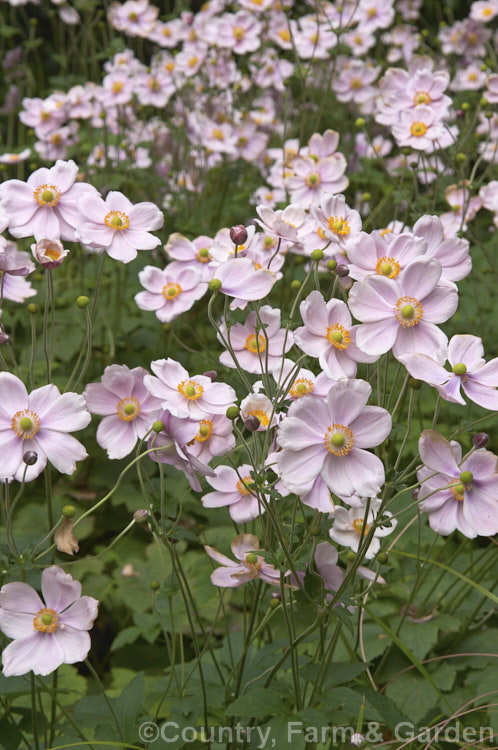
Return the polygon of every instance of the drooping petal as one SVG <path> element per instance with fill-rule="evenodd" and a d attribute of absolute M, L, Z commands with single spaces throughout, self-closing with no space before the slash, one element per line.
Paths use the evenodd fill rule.
<path fill-rule="evenodd" d="M 66 573 L 58 566 L 54 565 L 44 569 L 41 579 L 41 583 L 42 593 L 47 607 L 53 609 L 57 612 L 61 612 L 74 602 L 81 597 L 81 584 Z"/>
<path fill-rule="evenodd" d="M 439 433 L 431 429 L 422 431 L 419 440 L 419 450 L 420 456 L 424 464 L 432 470 L 443 474 L 450 477 L 454 477 L 459 476 L 460 472 L 453 452 L 449 441 Z"/>
<path fill-rule="evenodd" d="M 53 635 L 60 651 L 62 655 L 62 663 L 68 664 L 72 664 L 83 661 L 86 659 L 91 646 L 90 636 L 86 630 L 76 630 L 69 626 L 60 626 Z"/>

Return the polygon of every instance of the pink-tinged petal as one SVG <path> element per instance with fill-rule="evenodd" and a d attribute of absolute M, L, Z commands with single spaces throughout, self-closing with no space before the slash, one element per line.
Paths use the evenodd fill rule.
<path fill-rule="evenodd" d="M 232 541 L 231 546 L 232 552 L 238 559 L 242 561 L 248 553 L 259 551 L 259 540 L 254 534 L 240 534 Z"/>
<path fill-rule="evenodd" d="M 442 269 L 440 263 L 436 260 L 423 256 L 415 259 L 402 271 L 399 277 L 399 284 L 403 296 L 410 296 L 415 297 L 418 301 L 423 301 L 427 295 L 431 293 L 436 286 L 441 276 Z"/>
<path fill-rule="evenodd" d="M 372 406 L 364 406 L 359 416 L 349 425 L 354 435 L 355 446 L 359 448 L 370 448 L 378 445 L 388 437 L 392 427 L 392 421 L 388 411 L 380 407 Z"/>
<path fill-rule="evenodd" d="M 43 239 L 56 239 L 60 237 L 60 224 L 56 213 L 52 208 L 44 206 L 42 210 L 38 211 L 31 220 L 31 232 L 37 241 Z"/>
<path fill-rule="evenodd" d="M 306 327 L 312 334 L 322 337 L 326 335 L 328 323 L 328 313 L 325 301 L 321 293 L 317 291 L 312 291 L 305 300 L 301 302 L 300 307 L 301 316 Z"/>
<path fill-rule="evenodd" d="M 11 430 L 9 425 L 8 431 L 0 431 L 0 453 L 1 457 L 0 468 L 0 478 L 3 479 L 9 478 L 14 476 L 21 465 L 24 467 L 22 456 L 26 450 L 25 441 L 21 439 Z"/>
<path fill-rule="evenodd" d="M 223 554 L 221 553 L 211 546 L 205 545 L 204 548 L 208 555 L 214 560 L 220 564 L 226 567 L 232 567 L 240 568 L 240 565 Z"/>
<path fill-rule="evenodd" d="M 86 386 L 83 395 L 86 401 L 87 407 L 91 413 L 107 416 L 115 414 L 118 400 L 117 396 L 104 387 L 101 383 L 91 383 Z"/>
<path fill-rule="evenodd" d="M 88 596 L 83 596 L 77 600 L 72 604 L 61 614 L 59 622 L 64 625 L 80 631 L 85 631 L 91 629 L 98 613 L 98 601 L 92 597 Z"/>
<path fill-rule="evenodd" d="M 10 424 L 13 414 L 17 411 L 28 407 L 28 394 L 26 388 L 21 380 L 11 373 L 5 372 L 0 372 L 0 416 L 7 418 Z"/>
<path fill-rule="evenodd" d="M 23 582 L 5 583 L 0 592 L 0 608 L 9 611 L 16 613 L 24 613 L 32 615 L 36 614 L 44 605 L 36 591 L 29 585 Z M 8 636 L 12 638 L 18 636 Z"/>
<path fill-rule="evenodd" d="M 496 358 L 491 360 L 487 363 L 480 366 L 473 372 L 471 374 L 473 380 L 478 381 L 481 385 L 485 385 L 490 387 L 494 387 L 498 386 L 498 358 Z"/>
<path fill-rule="evenodd" d="M 105 202 L 109 210 L 116 210 L 125 212 L 128 216 L 133 206 L 133 205 L 129 199 L 125 195 L 118 191 L 110 191 L 106 196 Z"/>
<path fill-rule="evenodd" d="M 164 217 L 162 211 L 154 204 L 150 202 L 143 202 L 134 205 L 127 213 L 130 221 L 130 227 L 135 230 L 153 231 L 162 228 L 164 221 Z"/>
<path fill-rule="evenodd" d="M 82 215 L 87 217 L 87 223 L 95 225 L 104 225 L 105 216 L 109 213 L 109 209 L 105 202 L 97 192 L 89 191 L 80 197 L 79 202 Z"/>
<path fill-rule="evenodd" d="M 86 401 L 82 395 L 70 392 L 61 395 L 51 404 L 50 409 L 47 413 L 43 415 L 41 426 L 44 430 L 52 430 L 64 432 L 71 432 L 80 430 L 84 428 L 89 424 L 91 417 L 86 408 Z M 30 396 L 30 409 L 32 402 L 32 398 L 36 395 L 36 390 Z"/>
<path fill-rule="evenodd" d="M 323 445 L 313 445 L 298 451 L 284 450 L 279 453 L 277 460 L 279 471 L 283 480 L 295 485 L 302 485 L 315 479 L 322 469 L 327 453 Z"/>
<path fill-rule="evenodd" d="M 245 568 L 243 565 L 239 565 L 234 568 L 221 567 L 214 570 L 211 574 L 211 580 L 212 584 L 219 587 L 228 588 L 228 587 L 232 588 L 240 586 L 245 582 L 252 579 L 251 575 L 244 576 Z M 239 574 L 239 577 L 234 577 L 234 574 Z"/>
<path fill-rule="evenodd" d="M 161 242 L 159 238 L 149 232 L 142 230 L 135 230 L 131 228 L 118 234 L 120 239 L 125 241 L 128 245 L 128 246 L 138 250 L 151 250 L 158 246 Z"/>
<path fill-rule="evenodd" d="M 357 365 L 355 361 L 348 356 L 349 348 L 347 352 L 336 350 L 332 345 L 327 350 L 323 352 L 319 358 L 320 365 L 329 377 L 333 379 L 354 378 L 357 371 Z"/>
<path fill-rule="evenodd" d="M 461 378 L 451 373 L 449 380 L 442 385 L 437 385 L 436 388 L 441 397 L 446 400 L 454 403 L 465 404 L 465 400 L 461 394 L 460 390 L 462 382 Z"/>
<path fill-rule="evenodd" d="M 348 247 L 347 252 L 349 261 L 360 268 L 360 269 L 375 269 L 378 258 L 375 243 L 373 237 L 364 232 L 360 232 L 348 241 Z M 369 271 L 373 274 L 373 270 Z"/>
<path fill-rule="evenodd" d="M 294 331 L 294 340 L 297 346 L 304 352 L 310 356 L 318 358 L 323 352 L 324 347 L 329 345 L 323 332 L 321 336 L 316 335 L 310 331 L 307 327 L 303 326 Z"/>
<path fill-rule="evenodd" d="M 41 419 L 50 414 L 52 408 L 61 394 L 59 390 L 55 385 L 49 384 L 36 389 L 31 392 L 28 399 L 28 408 L 35 412 Z"/>
<path fill-rule="evenodd" d="M 47 675 L 54 671 L 62 662 L 62 653 L 53 639 L 53 634 L 46 634 L 36 631 L 31 636 L 13 641 L 2 651 L 3 674 L 7 677 L 24 675 L 33 670 L 34 674 Z"/>
<path fill-rule="evenodd" d="M 347 329 L 351 328 L 352 322 L 351 315 L 345 303 L 341 300 L 331 299 L 327 304 L 328 325 L 340 324 Z"/>
<path fill-rule="evenodd" d="M 201 501 L 204 507 L 211 508 L 222 507 L 240 502 L 241 497 L 240 493 L 235 490 L 230 491 L 217 491 L 208 493 L 201 498 Z"/>
<path fill-rule="evenodd" d="M 102 385 L 115 395 L 118 400 L 129 397 L 132 393 L 136 383 L 136 379 L 134 371 L 130 371 L 126 365 L 120 365 L 114 364 L 106 367 L 102 376 Z M 144 369 L 141 375 L 144 375 L 148 372 Z"/>
<path fill-rule="evenodd" d="M 108 255 L 119 262 L 128 263 L 136 258 L 138 249 L 134 244 L 129 242 L 127 235 L 129 230 L 126 232 L 115 232 L 111 243 L 106 249 Z"/>
<path fill-rule="evenodd" d="M 153 266 L 146 266 L 138 275 L 141 284 L 147 291 L 162 295 L 163 289 L 167 282 L 168 278 L 167 270 L 161 270 L 160 268 Z"/>
<path fill-rule="evenodd" d="M 474 484 L 470 490 L 464 493 L 463 510 L 463 515 L 465 520 L 469 525 L 478 535 L 487 536 L 492 536 L 498 533 L 498 508 L 496 500 L 496 495 L 490 495 L 481 487 Z"/>
<path fill-rule="evenodd" d="M 40 429 L 36 437 L 40 447 L 54 467 L 62 473 L 71 474 L 75 471 L 76 467 L 75 462 L 86 458 L 88 454 L 83 445 L 71 435 L 63 432 L 59 432 L 51 430 Z"/>
<path fill-rule="evenodd" d="M 394 281 L 380 276 L 373 276 L 368 278 L 363 282 L 358 282 L 354 284 L 349 294 L 348 304 L 351 311 L 355 318 L 363 322 L 374 322 L 387 319 L 392 319 L 394 315 L 393 311 L 400 296 L 400 292 L 398 284 Z"/>
<path fill-rule="evenodd" d="M 408 327 L 399 326 L 397 339 L 393 347 L 393 355 L 397 358 L 401 355 L 418 353 L 425 354 L 441 363 L 445 362 L 446 356 L 448 339 L 444 333 L 434 324 L 421 320 L 416 326 Z"/>
<path fill-rule="evenodd" d="M 466 364 L 468 370 L 472 370 L 483 363 L 484 349 L 481 338 L 472 335 L 460 334 L 452 337 L 448 346 L 448 360 L 452 366 L 458 363 L 462 363 Z M 498 375 L 498 366 L 497 368 L 497 377 Z"/>
<path fill-rule="evenodd" d="M 496 476 L 498 471 L 498 458 L 492 452 L 485 450 L 477 450 L 468 457 L 463 463 L 461 468 L 466 471 L 471 471 L 476 478 L 477 484 L 484 483 L 487 478 L 490 477 L 498 482 L 498 476 Z"/>
<path fill-rule="evenodd" d="M 372 453 L 358 448 L 354 448 L 351 452 L 344 456 L 336 456 L 331 453 L 325 462 L 322 477 L 334 493 L 341 495 L 349 496 L 355 493 L 365 497 L 376 496 L 385 480 L 384 468 L 381 460 Z"/>
<path fill-rule="evenodd" d="M 483 384 L 470 377 L 464 382 L 462 378 L 462 387 L 467 396 L 478 405 L 486 409 L 494 411 L 498 409 L 498 392 L 496 389 Z"/>
<path fill-rule="evenodd" d="M 433 471 L 438 472 L 444 475 L 451 477 L 459 476 L 460 472 L 450 442 L 439 433 L 434 430 L 430 429 L 422 432 L 419 439 L 419 452 L 423 463 Z"/>
<path fill-rule="evenodd" d="M 424 215 L 415 224 L 413 228 L 413 232 L 415 235 L 424 237 L 427 241 L 429 250 L 433 247 L 437 247 L 443 240 L 444 236 L 443 226 L 439 218 L 436 216 Z"/>
<path fill-rule="evenodd" d="M 57 160 L 55 165 L 49 171 L 49 178 L 46 182 L 54 182 L 61 192 L 65 192 L 69 190 L 76 180 L 78 169 L 76 163 L 72 160 L 65 161 L 61 160 Z"/>
<path fill-rule="evenodd" d="M 309 489 L 304 494 L 300 488 L 289 486 L 289 489 L 297 494 L 299 494 L 303 503 L 323 513 L 330 513 L 334 511 L 335 506 L 329 489 L 324 483 L 320 475 L 318 476 Z"/>
<path fill-rule="evenodd" d="M 108 248 L 111 244 L 114 238 L 115 230 L 105 225 L 87 221 L 79 225 L 76 232 L 77 239 L 85 244 L 92 245 L 98 247 Z"/>
<path fill-rule="evenodd" d="M 21 613 L 17 611 L 16 612 L 5 609 L 0 606 L 0 629 L 7 637 L 15 639 L 26 638 L 33 634 L 34 628 L 34 614 Z"/>
<path fill-rule="evenodd" d="M 474 538 L 477 534 L 468 524 L 464 519 L 460 502 L 452 498 L 445 502 L 436 510 L 431 511 L 429 517 L 429 524 L 432 530 L 442 535 L 447 536 L 457 529 L 469 538 Z"/>
<path fill-rule="evenodd" d="M 77 582 L 59 566 L 54 565 L 44 569 L 41 579 L 41 583 L 42 593 L 47 607 L 51 608 L 60 613 L 81 597 L 81 583 Z"/>
<path fill-rule="evenodd" d="M 292 416 L 283 419 L 278 428 L 277 438 L 277 442 L 282 448 L 286 448 L 293 451 L 298 451 L 323 442 L 323 437 L 327 428 L 324 422 L 324 410 L 325 404 L 319 399 L 313 399 L 312 401 L 308 399 L 307 409 L 303 410 L 303 418 L 296 418 L 296 411 L 292 411 Z M 315 414 L 318 414 L 320 421 L 318 424 L 313 420 Z M 319 426 L 324 423 L 322 431 L 320 433 Z M 305 400 L 297 402 L 300 406 Z"/>
<path fill-rule="evenodd" d="M 394 346 L 399 330 L 399 326 L 393 315 L 391 309 L 391 317 L 375 322 L 362 323 L 358 328 L 356 335 L 356 343 L 359 348 L 369 355 L 374 356 L 378 356 L 388 351 Z"/>
<path fill-rule="evenodd" d="M 57 645 L 61 652 L 63 659 L 62 663 L 68 664 L 72 664 L 84 661 L 87 656 L 91 646 L 91 641 L 88 632 L 74 629 L 68 626 L 60 626 L 54 634 Z"/>
<path fill-rule="evenodd" d="M 257 498 L 249 495 L 244 497 L 237 503 L 230 505 L 229 510 L 230 516 L 235 523 L 242 524 L 252 521 L 265 511 L 264 506 L 259 502 Z"/>
<path fill-rule="evenodd" d="M 98 444 L 107 451 L 110 459 L 121 459 L 128 455 L 133 449 L 137 441 L 137 434 L 135 428 L 134 422 L 126 422 L 117 415 L 112 415 L 104 418 L 98 427 L 96 436 Z"/>
<path fill-rule="evenodd" d="M 422 302 L 423 309 L 423 317 L 425 321 L 432 323 L 441 323 L 449 319 L 455 312 L 458 306 L 458 294 L 456 290 L 450 287 L 437 286 Z"/>
<path fill-rule="evenodd" d="M 433 386 L 442 384 L 449 380 L 451 374 L 440 364 L 435 360 L 423 354 L 405 354 L 399 356 L 398 359 L 406 368 L 408 372 L 413 378 L 421 380 Z"/>
<path fill-rule="evenodd" d="M 46 466 L 47 460 L 46 456 L 39 444 L 37 435 L 30 443 L 29 448 L 38 454 L 38 458 L 35 464 L 31 466 L 27 466 L 22 459 L 14 476 L 14 479 L 19 482 L 25 481 L 27 483 L 32 481 L 38 477 Z M 26 445 L 24 444 L 21 448 L 21 455 L 26 451 Z"/>
<path fill-rule="evenodd" d="M 347 426 L 357 418 L 364 409 L 372 390 L 371 386 L 366 381 L 360 380 L 350 380 L 348 381 L 340 381 L 329 390 L 327 397 L 330 418 L 331 422 Z"/>
<path fill-rule="evenodd" d="M 169 304 L 162 294 L 145 291 L 136 294 L 134 298 L 135 302 L 140 309 L 148 311 L 157 311 L 164 307 L 167 311 Z"/>

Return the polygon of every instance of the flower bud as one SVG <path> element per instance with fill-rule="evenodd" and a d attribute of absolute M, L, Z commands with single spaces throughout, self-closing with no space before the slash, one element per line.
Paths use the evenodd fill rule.
<path fill-rule="evenodd" d="M 162 328 L 163 332 L 167 333 L 168 332 L 171 330 L 171 324 L 169 323 L 164 323 L 162 326 Z"/>
<path fill-rule="evenodd" d="M 417 501 L 419 497 L 420 489 L 418 488 L 416 488 L 412 490 L 412 498 L 416 501 Z"/>
<path fill-rule="evenodd" d="M 26 465 L 29 466 L 35 465 L 38 459 L 38 454 L 34 451 L 28 451 L 23 454 L 23 460 Z"/>
<path fill-rule="evenodd" d="M 71 505 L 67 505 L 62 508 L 62 515 L 67 518 L 73 518 L 76 513 L 76 508 Z"/>
<path fill-rule="evenodd" d="M 295 279 L 291 281 L 291 289 L 295 291 L 298 291 L 302 285 L 300 281 L 297 279 Z"/>
<path fill-rule="evenodd" d="M 273 594 L 271 600 L 270 598 L 269 607 L 272 609 L 276 609 L 280 604 L 280 599 L 276 598 L 273 597 Z"/>
<path fill-rule="evenodd" d="M 230 237 L 233 243 L 238 246 L 242 245 L 246 242 L 248 235 L 246 228 L 241 224 L 233 226 L 230 230 Z"/>
<path fill-rule="evenodd" d="M 69 250 L 65 249 L 59 239 L 43 239 L 31 245 L 31 250 L 34 257 L 43 267 L 50 269 L 54 269 L 61 265 L 65 258 L 68 254 Z"/>
<path fill-rule="evenodd" d="M 27 309 L 30 314 L 36 314 L 38 311 L 38 305 L 34 303 L 30 303 L 29 305 L 28 303 Z"/>
<path fill-rule="evenodd" d="M 470 108 L 470 104 L 466 101 L 461 104 L 461 108 L 464 112 L 469 110 Z"/>
<path fill-rule="evenodd" d="M 461 152 L 457 153 L 455 158 L 457 163 L 464 163 L 467 159 L 467 158 L 466 154 L 465 154 Z"/>
<path fill-rule="evenodd" d="M 388 553 L 385 551 L 381 551 L 376 555 L 376 560 L 381 564 L 386 564 L 388 561 L 388 557 L 389 559 Z"/>
<path fill-rule="evenodd" d="M 152 430 L 157 433 L 161 432 L 164 428 L 164 424 L 162 421 L 158 420 L 154 422 L 152 426 Z"/>
<path fill-rule="evenodd" d="M 145 509 L 138 509 L 133 513 L 133 517 L 136 523 L 141 523 L 145 522 L 149 515 L 147 510 Z"/>
<path fill-rule="evenodd" d="M 259 419 L 255 416 L 251 415 L 245 420 L 244 424 L 247 429 L 251 431 L 257 431 L 261 424 Z"/>
<path fill-rule="evenodd" d="M 324 255 L 324 254 L 323 250 L 319 249 L 315 249 L 311 254 L 311 260 L 315 261 L 319 261 L 323 259 Z"/>
<path fill-rule="evenodd" d="M 472 439 L 472 442 L 475 447 L 480 449 L 484 448 L 488 445 L 489 441 L 489 435 L 483 432 L 479 432 L 474 435 Z"/>
<path fill-rule="evenodd" d="M 333 271 L 337 268 L 337 262 L 335 259 L 331 259 L 327 262 L 327 266 L 328 270 Z"/>
<path fill-rule="evenodd" d="M 226 417 L 231 420 L 234 420 L 238 418 L 240 413 L 240 410 L 238 406 L 233 405 L 229 407 L 228 407 L 226 411 Z"/>
<path fill-rule="evenodd" d="M 320 526 L 314 525 L 310 528 L 310 535 L 315 537 L 320 536 L 321 532 Z"/>
<path fill-rule="evenodd" d="M 209 291 L 216 292 L 220 290 L 222 286 L 222 284 L 221 280 L 214 278 L 209 282 L 208 287 Z"/>
<path fill-rule="evenodd" d="M 213 370 L 209 371 L 207 371 L 203 373 L 203 376 L 210 378 L 213 382 L 215 380 L 217 376 L 217 372 Z"/>
<path fill-rule="evenodd" d="M 8 342 L 9 338 L 8 334 L 7 334 L 3 331 L 0 330 L 0 345 Z"/>
<path fill-rule="evenodd" d="M 337 266 L 335 270 L 337 275 L 342 278 L 348 277 L 349 273 L 349 268 L 345 265 L 341 264 Z"/>
<path fill-rule="evenodd" d="M 357 128 L 363 128 L 365 125 L 365 119 L 361 117 L 360 117 L 356 119 L 355 124 Z"/>
<path fill-rule="evenodd" d="M 158 591 L 160 587 L 160 583 L 156 580 L 153 580 L 150 584 L 150 589 L 151 587 L 152 591 Z"/>
<path fill-rule="evenodd" d="M 361 197 L 361 201 L 364 202 L 369 202 L 371 199 L 371 194 L 368 192 L 364 192 Z"/>
<path fill-rule="evenodd" d="M 489 102 L 485 97 L 482 97 L 479 102 L 479 105 L 484 108 L 488 106 Z"/>
<path fill-rule="evenodd" d="M 76 304 L 78 308 L 83 309 L 87 307 L 90 301 L 88 297 L 84 295 L 80 295 L 76 300 Z"/>
<path fill-rule="evenodd" d="M 411 377 L 408 381 L 408 385 L 411 389 L 415 390 L 419 390 L 421 388 L 422 382 L 419 380 L 412 378 Z"/>

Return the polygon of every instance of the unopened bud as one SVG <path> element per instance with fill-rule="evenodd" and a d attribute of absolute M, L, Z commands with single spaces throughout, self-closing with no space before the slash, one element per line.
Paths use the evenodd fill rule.
<path fill-rule="evenodd" d="M 484 448 L 488 445 L 489 441 L 489 435 L 483 432 L 479 432 L 474 435 L 472 439 L 473 445 L 477 448 Z"/>
<path fill-rule="evenodd" d="M 234 420 L 238 418 L 240 413 L 240 410 L 238 406 L 233 405 L 233 406 L 228 407 L 226 411 L 226 417 L 231 420 Z"/>
<path fill-rule="evenodd" d="M 171 324 L 169 323 L 164 323 L 162 326 L 162 328 L 163 332 L 167 333 L 168 332 L 171 330 Z"/>
<path fill-rule="evenodd" d="M 158 420 L 154 422 L 152 426 L 152 430 L 157 433 L 161 432 L 164 428 L 164 424 L 162 421 Z"/>
<path fill-rule="evenodd" d="M 295 291 L 298 291 L 302 285 L 300 281 L 297 279 L 295 279 L 291 281 L 291 289 Z"/>
<path fill-rule="evenodd" d="M 34 303 L 30 303 L 29 305 L 28 303 L 27 309 L 30 314 L 36 314 L 38 311 L 38 305 Z"/>
<path fill-rule="evenodd" d="M 485 97 L 482 97 L 479 102 L 479 105 L 484 108 L 488 106 L 489 102 Z"/>
<path fill-rule="evenodd" d="M 337 266 L 335 270 L 337 275 L 340 277 L 344 278 L 348 276 L 349 274 L 349 269 L 346 265 L 342 264 L 341 264 Z"/>
<path fill-rule="evenodd" d="M 363 128 L 365 125 L 365 119 L 361 117 L 360 117 L 356 119 L 355 124 L 357 128 Z"/>
<path fill-rule="evenodd" d="M 71 505 L 67 505 L 62 508 L 62 515 L 67 518 L 73 518 L 76 513 L 76 508 Z"/>
<path fill-rule="evenodd" d="M 23 454 L 23 460 L 26 465 L 29 466 L 35 465 L 38 459 L 38 454 L 34 451 L 28 451 Z"/>
<path fill-rule="evenodd" d="M 461 152 L 457 153 L 455 158 L 457 163 L 464 163 L 467 159 L 467 158 L 466 154 L 465 154 Z"/>
<path fill-rule="evenodd" d="M 276 598 L 273 597 L 273 594 L 272 597 L 270 600 L 269 605 L 271 609 L 273 609 L 277 608 L 280 604 L 280 599 Z"/>
<path fill-rule="evenodd" d="M 133 517 L 136 523 L 141 523 L 145 522 L 149 515 L 147 510 L 145 509 L 138 509 L 133 513 Z"/>
<path fill-rule="evenodd" d="M 328 270 L 333 271 L 337 268 L 337 262 L 335 259 L 331 259 L 327 262 L 327 266 Z"/>
<path fill-rule="evenodd" d="M 320 526 L 314 525 L 310 528 L 310 535 L 315 537 L 320 536 L 321 532 Z"/>
<path fill-rule="evenodd" d="M 215 380 L 217 376 L 217 372 L 213 370 L 209 371 L 207 371 L 203 373 L 203 376 L 210 378 L 213 382 Z"/>
<path fill-rule="evenodd" d="M 246 228 L 241 224 L 233 226 L 230 230 L 230 237 L 233 243 L 238 246 L 242 245 L 246 242 L 248 235 Z"/>
<path fill-rule="evenodd" d="M 408 381 L 408 385 L 411 389 L 415 390 L 419 390 L 421 388 L 422 382 L 419 380 L 412 378 L 411 377 Z"/>
<path fill-rule="evenodd" d="M 315 261 L 319 261 L 323 259 L 324 255 L 324 254 L 323 250 L 319 249 L 315 249 L 311 254 L 311 260 Z"/>
<path fill-rule="evenodd" d="M 469 110 L 470 109 L 470 105 L 467 101 L 463 102 L 462 101 L 461 108 L 464 112 Z"/>
<path fill-rule="evenodd" d="M 388 553 L 384 551 L 380 551 L 377 555 L 376 557 L 377 561 L 381 564 L 386 564 L 388 561 L 388 557 L 389 559 Z"/>
<path fill-rule="evenodd" d="M 7 343 L 9 340 L 9 336 L 5 332 L 0 330 L 0 345 Z"/>
<path fill-rule="evenodd" d="M 209 282 L 208 287 L 209 291 L 216 292 L 220 290 L 222 286 L 222 282 L 218 279 L 214 278 Z"/>
<path fill-rule="evenodd" d="M 83 309 L 87 307 L 90 301 L 88 297 L 84 295 L 80 295 L 76 300 L 76 304 L 78 308 Z"/>
<path fill-rule="evenodd" d="M 247 429 L 251 431 L 257 431 L 259 428 L 261 423 L 259 419 L 255 416 L 251 415 L 245 420 L 244 424 Z"/>
<path fill-rule="evenodd" d="M 362 194 L 361 198 L 362 202 L 369 202 L 371 199 L 371 194 L 368 192 L 366 192 Z"/>
<path fill-rule="evenodd" d="M 156 591 L 159 590 L 160 586 L 160 584 L 157 580 L 153 580 L 150 584 L 150 589 L 151 587 L 152 591 Z"/>

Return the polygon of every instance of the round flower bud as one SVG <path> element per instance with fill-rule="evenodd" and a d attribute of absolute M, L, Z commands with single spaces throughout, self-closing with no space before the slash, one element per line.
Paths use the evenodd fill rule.
<path fill-rule="evenodd" d="M 357 128 L 363 128 L 365 125 L 365 119 L 361 117 L 360 117 L 356 119 L 355 124 Z"/>
<path fill-rule="evenodd" d="M 276 609 L 280 604 L 280 600 L 272 596 L 271 600 L 270 598 L 269 607 L 272 609 Z"/>
<path fill-rule="evenodd" d="M 299 290 L 302 285 L 300 281 L 296 279 L 295 279 L 291 281 L 291 289 L 295 291 Z"/>
<path fill-rule="evenodd" d="M 422 386 L 422 382 L 421 381 L 414 378 L 410 378 L 408 381 L 408 385 L 411 389 L 415 390 L 419 390 Z"/>
<path fill-rule="evenodd" d="M 356 554 L 352 549 L 348 550 L 345 556 L 346 560 L 349 562 L 353 562 L 356 558 Z"/>
<path fill-rule="evenodd" d="M 162 326 L 162 330 L 166 333 L 170 331 L 171 329 L 171 324 L 169 323 L 164 323 Z"/>
<path fill-rule="evenodd" d="M 386 564 L 388 561 L 388 553 L 384 551 L 380 551 L 376 556 L 376 560 L 381 564 Z"/>
<path fill-rule="evenodd" d="M 231 406 L 226 409 L 226 417 L 231 420 L 235 420 L 239 417 L 240 411 L 239 407 L 234 405 Z"/>
<path fill-rule="evenodd" d="M 369 202 L 371 199 L 371 194 L 368 192 L 366 192 L 362 194 L 361 199 L 362 202 Z"/>
<path fill-rule="evenodd" d="M 489 435 L 483 432 L 475 434 L 472 439 L 472 442 L 475 447 L 480 449 L 484 448 L 488 445 L 489 441 Z"/>
<path fill-rule="evenodd" d="M 26 465 L 29 466 L 35 465 L 38 459 L 38 454 L 34 451 L 28 451 L 23 454 L 23 460 Z"/>
<path fill-rule="evenodd" d="M 412 152 L 411 148 L 406 146 L 404 147 L 402 147 L 401 150 L 402 154 L 406 156 L 410 155 Z"/>
<path fill-rule="evenodd" d="M 488 106 L 489 102 L 485 97 L 482 97 L 479 102 L 479 105 L 484 108 Z"/>
<path fill-rule="evenodd" d="M 28 303 L 27 309 L 30 314 L 36 314 L 38 311 L 38 305 L 34 303 L 30 303 L 29 305 Z"/>
<path fill-rule="evenodd" d="M 213 370 L 209 371 L 207 371 L 203 373 L 203 376 L 210 378 L 213 382 L 215 380 L 217 376 L 217 372 Z"/>
<path fill-rule="evenodd" d="M 464 111 L 461 109 L 457 109 L 455 113 L 458 118 L 462 118 L 464 114 Z"/>
<path fill-rule="evenodd" d="M 315 249 L 311 254 L 311 260 L 315 261 L 319 261 L 323 259 L 324 255 L 324 254 L 323 250 L 319 249 Z"/>
<path fill-rule="evenodd" d="M 145 509 L 138 509 L 133 513 L 133 517 L 136 523 L 141 523 L 145 522 L 149 515 L 147 510 Z"/>
<path fill-rule="evenodd" d="M 8 342 L 6 341 L 9 341 L 9 336 L 5 332 L 0 330 L 0 345 L 1 345 Z"/>
<path fill-rule="evenodd" d="M 486 118 L 488 119 L 488 120 L 493 118 L 493 116 L 494 116 L 492 111 L 489 110 L 484 113 Z"/>
<path fill-rule="evenodd" d="M 157 580 L 153 580 L 150 584 L 150 589 L 151 587 L 152 591 L 156 591 L 159 590 L 160 586 L 160 584 Z"/>
<path fill-rule="evenodd" d="M 74 506 L 70 505 L 65 505 L 62 509 L 62 515 L 67 518 L 72 518 L 74 517 L 76 513 L 76 509 Z"/>
<path fill-rule="evenodd" d="M 464 471 L 460 474 L 459 478 L 461 482 L 465 485 L 469 484 L 473 481 L 473 476 L 472 472 L 468 471 Z"/>
<path fill-rule="evenodd" d="M 220 290 L 222 286 L 222 282 L 218 279 L 214 278 L 213 280 L 212 278 L 208 285 L 208 289 L 213 292 L 216 292 Z"/>
<path fill-rule="evenodd" d="M 261 424 L 259 419 L 255 416 L 251 415 L 245 420 L 244 424 L 247 429 L 251 431 L 257 431 Z"/>
<path fill-rule="evenodd" d="M 158 420 L 154 422 L 152 426 L 152 430 L 157 433 L 161 432 L 164 428 L 164 424 L 162 421 Z"/>
<path fill-rule="evenodd" d="M 238 246 L 244 244 L 247 240 L 248 234 L 246 228 L 241 224 L 233 226 L 230 230 L 230 237 L 233 243 Z"/>
<path fill-rule="evenodd" d="M 328 270 L 332 271 L 336 270 L 337 266 L 338 265 L 336 260 L 334 259 L 332 259 L 327 262 L 327 266 Z"/>
<path fill-rule="evenodd" d="M 80 295 L 76 300 L 76 304 L 78 308 L 83 309 L 87 307 L 90 301 L 88 297 L 84 295 Z"/>
<path fill-rule="evenodd" d="M 466 101 L 461 104 L 461 108 L 464 112 L 469 110 L 470 108 L 470 104 Z"/>
<path fill-rule="evenodd" d="M 320 526 L 314 525 L 310 528 L 310 535 L 315 537 L 320 536 L 321 532 Z"/>
<path fill-rule="evenodd" d="M 337 266 L 335 270 L 337 275 L 340 277 L 344 278 L 348 276 L 349 274 L 349 268 L 345 265 L 341 264 Z"/>
<path fill-rule="evenodd" d="M 465 154 L 461 152 L 457 153 L 455 158 L 457 163 L 464 163 L 467 159 L 467 158 L 466 154 Z"/>

